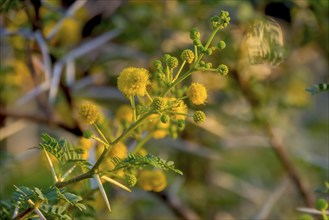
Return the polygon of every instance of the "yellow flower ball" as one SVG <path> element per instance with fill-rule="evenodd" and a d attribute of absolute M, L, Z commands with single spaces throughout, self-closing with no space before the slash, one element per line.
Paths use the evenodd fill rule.
<path fill-rule="evenodd" d="M 174 106 L 170 109 L 173 111 L 173 118 L 176 120 L 185 120 L 188 109 L 183 100 L 178 100 L 174 98 L 171 98 L 170 101 L 170 105 Z"/>
<path fill-rule="evenodd" d="M 116 118 L 121 122 L 126 122 L 131 123 L 133 120 L 133 108 L 132 110 L 131 106 L 127 105 L 123 105 L 119 107 L 116 113 Z"/>
<path fill-rule="evenodd" d="M 59 37 L 59 41 L 65 46 L 72 46 L 77 44 L 81 39 L 81 35 L 82 25 L 80 21 L 76 19 L 68 17 L 64 19 L 62 24 L 58 33 Z"/>
<path fill-rule="evenodd" d="M 82 104 L 79 109 L 79 113 L 80 117 L 85 123 L 90 124 L 94 124 L 97 120 L 99 118 L 100 112 L 99 108 L 95 105 L 90 103 L 84 103 L 86 104 Z"/>
<path fill-rule="evenodd" d="M 128 151 L 126 145 L 121 142 L 120 142 L 113 146 L 113 147 L 109 153 L 108 156 L 112 158 L 115 157 L 122 159 L 125 159 L 127 156 L 128 155 Z"/>
<path fill-rule="evenodd" d="M 200 105 L 204 104 L 207 98 L 207 91 L 204 85 L 199 83 L 192 83 L 192 84 L 189 88 L 187 94 L 191 102 L 196 105 Z"/>
<path fill-rule="evenodd" d="M 141 148 L 135 153 L 141 156 L 146 156 L 148 153 L 146 149 L 145 148 Z"/>
<path fill-rule="evenodd" d="M 150 84 L 149 77 L 149 73 L 147 69 L 142 68 L 128 67 L 130 68 L 125 68 L 120 74 L 118 78 L 118 87 L 121 92 L 127 97 L 136 96 L 134 95 L 140 96 L 144 96 L 146 93 L 147 84 L 148 85 Z"/>
<path fill-rule="evenodd" d="M 156 139 L 160 139 L 165 137 L 168 135 L 169 131 L 168 129 L 170 125 L 170 123 L 164 123 L 160 121 L 160 116 L 157 114 L 153 114 L 149 116 L 148 119 L 147 129 L 153 132 L 152 135 L 153 138 Z"/>
<path fill-rule="evenodd" d="M 84 150 L 84 152 L 82 158 L 86 160 L 87 158 L 88 160 L 88 155 L 89 151 L 93 145 L 92 140 L 82 137 L 79 139 L 78 148 L 80 148 Z"/>
<path fill-rule="evenodd" d="M 113 170 L 115 167 L 115 165 L 112 160 L 115 156 L 116 157 L 120 159 L 125 159 L 128 155 L 128 150 L 125 144 L 121 142 L 120 142 L 113 146 L 113 147 L 108 154 L 104 161 L 101 163 L 100 168 L 102 170 Z M 102 154 L 104 147 L 99 145 L 96 152 L 97 158 Z M 122 175 L 122 173 L 119 173 L 120 169 L 116 174 L 118 175 Z"/>
<path fill-rule="evenodd" d="M 148 170 L 144 170 L 140 172 L 138 180 L 138 183 L 141 188 L 146 191 L 152 191 L 159 192 L 163 190 L 166 186 L 167 184 L 167 180 L 165 175 L 163 171 L 161 170 L 156 170 L 152 171 Z"/>

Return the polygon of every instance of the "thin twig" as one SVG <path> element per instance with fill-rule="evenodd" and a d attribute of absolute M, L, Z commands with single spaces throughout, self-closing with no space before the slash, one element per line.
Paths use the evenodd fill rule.
<path fill-rule="evenodd" d="M 163 200 L 168 206 L 176 215 L 182 219 L 187 220 L 196 220 L 201 219 L 194 211 L 184 204 L 182 202 L 178 197 L 170 194 L 166 191 L 164 191 L 157 193 L 158 192 L 153 192 L 156 196 Z"/>
<path fill-rule="evenodd" d="M 44 65 L 45 81 L 49 81 L 50 80 L 51 70 L 52 69 L 51 65 L 51 61 L 49 53 L 48 47 L 40 31 L 38 30 L 37 30 L 34 35 L 37 42 L 38 43 L 41 50 L 41 52 L 43 56 Z"/>
<path fill-rule="evenodd" d="M 283 144 L 273 130 L 273 127 L 269 124 L 267 124 L 266 129 L 266 131 L 270 139 L 273 149 L 282 165 L 294 184 L 297 188 L 306 205 L 311 208 L 312 206 L 313 208 L 314 201 L 313 197 L 309 193 L 304 183 L 299 176 L 297 171 L 292 162 L 291 162 Z"/>
<path fill-rule="evenodd" d="M 290 159 L 286 151 L 285 152 L 285 147 L 278 137 L 273 131 L 273 128 L 269 121 L 264 121 L 263 126 L 266 131 L 266 133 L 270 140 L 273 149 L 279 161 L 294 184 L 298 190 L 305 203 L 309 207 L 313 207 L 313 198 L 311 194 L 307 190 L 306 186 L 302 181 L 294 165 Z M 258 99 L 252 93 L 249 89 L 250 88 L 248 82 L 242 79 L 242 76 L 238 73 L 235 74 L 239 83 L 242 93 L 249 103 L 253 111 L 254 110 L 260 107 L 259 103 L 260 103 Z M 255 113 L 255 111 L 252 112 Z"/>
<path fill-rule="evenodd" d="M 25 119 L 36 123 L 45 124 L 51 126 L 56 126 L 61 128 L 65 130 L 78 136 L 82 136 L 83 132 L 82 131 L 79 127 L 71 127 L 68 125 L 62 122 L 57 121 L 49 119 L 50 118 L 42 117 L 34 115 L 23 114 L 11 111 L 10 112 L 0 108 L 0 118 L 1 116 L 6 117 L 10 117 L 14 118 Z"/>
<path fill-rule="evenodd" d="M 62 70 L 65 64 L 74 60 L 81 56 L 86 54 L 94 50 L 103 45 L 103 44 L 119 35 L 120 31 L 119 29 L 115 29 L 113 30 L 105 33 L 83 44 L 77 48 L 74 49 L 58 61 L 56 63 L 53 70 L 53 76 L 51 80 L 51 82 L 49 94 L 49 102 L 50 104 L 54 103 L 58 90 L 58 86 L 61 78 Z"/>
<path fill-rule="evenodd" d="M 66 12 L 65 14 L 61 19 L 49 33 L 46 37 L 48 41 L 49 40 L 52 39 L 59 30 L 63 22 L 67 17 L 71 16 L 87 2 L 87 0 L 78 0 L 80 1 L 75 1 Z"/>

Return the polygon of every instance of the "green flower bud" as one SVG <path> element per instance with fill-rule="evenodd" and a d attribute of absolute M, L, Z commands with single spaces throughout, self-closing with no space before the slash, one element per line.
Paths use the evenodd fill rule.
<path fill-rule="evenodd" d="M 125 177 L 126 180 L 129 186 L 132 187 L 137 183 L 137 179 L 134 175 L 130 174 L 126 174 Z"/>
<path fill-rule="evenodd" d="M 169 54 L 165 54 L 162 59 L 164 63 L 166 63 L 168 66 L 168 62 L 171 57 L 171 55 Z"/>
<path fill-rule="evenodd" d="M 181 55 L 182 60 L 183 60 L 190 64 L 193 62 L 194 58 L 194 54 L 192 50 L 187 49 L 183 51 Z"/>
<path fill-rule="evenodd" d="M 198 47 L 202 47 L 202 43 L 201 42 L 199 39 L 195 39 L 194 41 L 193 39 L 193 44 Z"/>
<path fill-rule="evenodd" d="M 209 56 L 210 55 L 212 54 L 212 49 L 210 48 L 208 48 L 206 52 Z"/>
<path fill-rule="evenodd" d="M 227 18 L 228 17 L 229 19 L 229 12 L 225 11 L 221 11 L 220 14 L 220 16 L 223 20 L 223 18 Z"/>
<path fill-rule="evenodd" d="M 190 32 L 190 38 L 191 40 L 195 40 L 200 39 L 200 33 L 197 28 L 192 28 L 192 30 Z"/>
<path fill-rule="evenodd" d="M 203 123 L 205 121 L 206 117 L 205 113 L 202 111 L 195 111 L 193 117 L 194 122 L 198 124 Z"/>
<path fill-rule="evenodd" d="M 173 125 L 172 124 L 169 128 L 169 132 L 171 137 L 174 139 L 176 139 L 178 137 L 177 126 Z"/>
<path fill-rule="evenodd" d="M 163 98 L 161 97 L 156 97 L 153 99 L 152 106 L 156 111 L 162 111 L 165 107 L 165 102 Z"/>
<path fill-rule="evenodd" d="M 160 118 L 161 122 L 163 123 L 167 123 L 169 120 L 170 119 L 168 115 L 162 115 Z"/>
<path fill-rule="evenodd" d="M 199 61 L 200 67 L 205 67 L 205 62 L 204 61 L 200 61 L 200 63 Z"/>
<path fill-rule="evenodd" d="M 212 68 L 212 63 L 208 62 L 210 63 L 206 63 L 205 67 L 208 69 Z"/>
<path fill-rule="evenodd" d="M 228 74 L 228 70 L 229 71 L 227 66 L 224 64 L 220 64 L 217 69 L 217 72 L 224 76 Z"/>
<path fill-rule="evenodd" d="M 177 121 L 177 125 L 179 130 L 182 131 L 185 127 L 185 120 L 181 120 L 181 119 Z"/>
<path fill-rule="evenodd" d="M 159 73 L 158 71 L 157 76 L 160 80 L 165 80 L 166 77 L 164 73 L 160 72 Z"/>
<path fill-rule="evenodd" d="M 159 60 L 155 60 L 153 63 L 153 67 L 157 70 L 162 70 L 163 69 L 162 62 Z"/>
<path fill-rule="evenodd" d="M 230 21 L 229 13 L 226 11 L 221 11 L 219 15 L 221 21 L 220 22 L 218 27 L 220 27 L 222 29 L 226 27 L 229 23 Z"/>
<path fill-rule="evenodd" d="M 226 43 L 223 41 L 219 41 L 217 44 L 217 48 L 221 50 L 225 48 L 226 47 Z"/>
<path fill-rule="evenodd" d="M 175 57 L 170 57 L 168 60 L 167 64 L 170 69 L 176 68 L 178 66 L 179 62 L 177 58 Z"/>
<path fill-rule="evenodd" d="M 219 16 L 215 15 L 216 16 L 212 16 L 210 19 L 211 24 L 213 29 L 217 28 L 219 24 L 220 19 Z"/>
<path fill-rule="evenodd" d="M 321 211 L 322 210 L 326 210 L 328 207 L 328 202 L 324 199 L 317 199 L 315 203 L 315 207 L 316 209 Z"/>
<path fill-rule="evenodd" d="M 83 132 L 83 137 L 87 139 L 90 139 L 93 135 L 92 131 L 88 130 L 87 130 Z"/>

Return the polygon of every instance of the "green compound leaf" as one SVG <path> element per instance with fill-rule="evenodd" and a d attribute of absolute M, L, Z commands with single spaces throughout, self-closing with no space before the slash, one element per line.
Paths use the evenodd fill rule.
<path fill-rule="evenodd" d="M 131 154 L 125 159 L 121 160 L 118 158 L 113 158 L 112 160 L 115 165 L 115 169 L 118 169 L 126 167 L 141 167 L 146 165 L 150 165 L 154 167 L 160 168 L 166 171 L 170 170 L 181 175 L 183 175 L 183 173 L 179 170 L 174 167 L 174 162 L 172 161 L 167 161 L 157 156 L 156 156 L 149 154 L 145 155 L 147 156 L 143 156 L 136 154 Z"/>
<path fill-rule="evenodd" d="M 30 198 L 34 196 L 34 192 L 31 188 L 23 186 L 20 187 L 14 186 L 15 187 L 15 191 L 12 196 L 13 203 L 14 203 L 16 207 L 21 207 L 26 204 L 26 203 Z"/>
<path fill-rule="evenodd" d="M 83 162 L 79 165 L 83 165 L 86 161 L 82 159 L 82 154 L 83 152 L 79 149 L 75 149 L 71 144 L 64 140 L 57 140 L 49 135 L 45 133 L 41 135 L 41 137 L 42 143 L 39 144 L 41 148 L 45 150 L 55 156 L 58 161 L 63 165 L 69 162 Z"/>
<path fill-rule="evenodd" d="M 63 206 L 51 205 L 42 205 L 41 208 L 42 212 L 46 215 L 48 219 L 56 219 L 65 220 L 69 220 L 73 219 L 66 213 L 67 208 Z"/>
<path fill-rule="evenodd" d="M 9 203 L 5 201 L 1 201 L 0 204 L 0 214 L 1 218 L 6 219 L 10 219 L 11 217 L 11 208 Z"/>
<path fill-rule="evenodd" d="M 86 208 L 86 206 L 81 203 L 78 202 L 82 201 L 82 197 L 76 195 L 72 193 L 66 192 L 59 194 L 59 198 L 64 200 L 70 204 L 76 207 L 81 211 L 85 210 Z"/>

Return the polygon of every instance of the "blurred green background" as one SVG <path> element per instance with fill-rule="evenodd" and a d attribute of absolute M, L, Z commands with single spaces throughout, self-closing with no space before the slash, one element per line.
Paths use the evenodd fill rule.
<path fill-rule="evenodd" d="M 208 60 L 216 66 L 222 63 L 228 64 L 230 71 L 226 78 L 205 71 L 194 75 L 191 80 L 204 83 L 208 89 L 209 96 L 207 105 L 201 109 L 207 113 L 207 121 L 201 127 L 189 122 L 180 138 L 173 140 L 169 138 L 151 141 L 145 145 L 149 152 L 174 161 L 177 168 L 183 171 L 183 177 L 168 172 L 167 195 L 171 195 L 169 199 L 160 194 L 145 192 L 135 186 L 130 194 L 107 186 L 113 208 L 112 215 L 108 214 L 102 199 L 97 195 L 92 205 L 95 210 L 88 210 L 98 219 L 180 219 L 187 218 L 175 212 L 170 199 L 177 200 L 192 219 L 297 219 L 300 213 L 297 208 L 306 206 L 295 185 L 291 181 L 271 145 L 271 137 L 266 129 L 268 124 L 273 128 L 278 138 L 282 140 L 284 150 L 310 195 L 316 199 L 322 196 L 314 191 L 329 180 L 329 97 L 327 92 L 312 95 L 304 90 L 318 83 L 328 83 L 328 1 L 286 0 L 204 0 L 124 1 L 116 0 L 78 1 L 69 0 L 25 1 L 1 1 L 1 101 L 0 121 L 1 155 L 1 199 L 8 199 L 14 189 L 13 185 L 45 187 L 52 183 L 50 170 L 39 150 L 30 149 L 38 145 L 40 133 L 47 132 L 77 143 L 81 130 L 76 121 L 76 106 L 82 99 L 91 99 L 102 106 L 109 118 L 113 117 L 118 106 L 128 102 L 116 89 L 116 78 L 122 69 L 129 66 L 143 67 L 152 70 L 152 62 L 167 53 L 178 56 L 183 49 L 192 48 L 189 32 L 195 26 L 201 31 L 201 39 L 206 40 L 211 32 L 209 18 L 222 10 L 230 11 L 231 24 L 216 37 L 216 41 L 224 40 L 227 46 L 223 51 L 217 52 Z M 42 52 L 31 38 L 34 29 L 47 36 L 59 20 L 64 19 L 57 34 L 47 43 L 52 66 L 76 48 L 82 48 L 85 43 L 107 32 L 117 28 L 121 31 L 117 36 L 88 53 L 66 62 L 67 66 L 73 65 L 74 69 L 64 68 L 55 99 L 50 103 L 48 89 L 40 93 L 34 89 L 53 76 L 46 76 Z M 283 39 L 283 60 L 277 65 L 267 58 L 256 64 L 246 62 L 244 40 L 256 21 L 262 21 L 264 25 L 268 16 L 274 18 L 281 28 Z M 72 14 L 65 18 L 68 10 L 79 1 L 82 5 Z M 39 3 L 38 16 L 33 9 Z M 265 40 L 270 36 L 263 36 L 260 40 Z M 30 95 L 33 90 L 38 96 Z"/>

